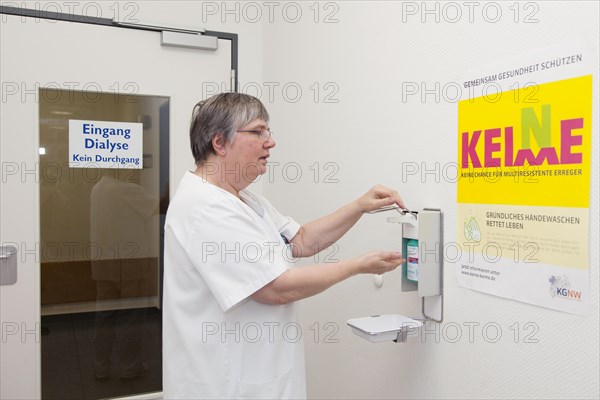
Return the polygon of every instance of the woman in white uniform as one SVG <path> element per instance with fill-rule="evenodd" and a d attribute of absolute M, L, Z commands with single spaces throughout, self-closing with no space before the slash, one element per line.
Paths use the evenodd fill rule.
<path fill-rule="evenodd" d="M 169 206 L 165 228 L 165 257 L 163 323 L 163 393 L 165 399 L 225 398 L 298 399 L 306 398 L 304 357 L 300 326 L 296 319 L 295 302 L 318 293 L 356 274 L 382 274 L 396 268 L 403 260 L 398 252 L 374 252 L 335 263 L 294 267 L 292 258 L 311 256 L 338 240 L 359 220 L 363 213 L 394 204 L 405 207 L 397 192 L 378 185 L 364 195 L 327 216 L 301 226 L 291 218 L 283 216 L 265 199 L 246 189 L 258 176 L 266 172 L 267 160 L 276 143 L 269 128 L 269 115 L 261 102 L 252 96 L 236 93 L 223 93 L 198 103 L 194 109 L 190 133 L 192 152 L 195 158 L 196 170 L 185 174 Z"/>

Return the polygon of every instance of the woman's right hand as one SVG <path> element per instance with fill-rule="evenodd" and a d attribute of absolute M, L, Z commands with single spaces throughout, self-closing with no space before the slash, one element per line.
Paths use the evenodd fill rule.
<path fill-rule="evenodd" d="M 394 270 L 405 261 L 401 254 L 399 252 L 379 251 L 374 251 L 355 258 L 356 263 L 357 273 L 366 274 L 376 274 L 380 275 Z"/>

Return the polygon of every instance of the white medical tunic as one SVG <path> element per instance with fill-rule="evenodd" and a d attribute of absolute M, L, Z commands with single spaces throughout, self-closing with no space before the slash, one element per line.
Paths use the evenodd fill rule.
<path fill-rule="evenodd" d="M 270 305 L 257 302 L 249 297 L 291 267 L 291 249 L 284 243 L 298 232 L 299 226 L 295 221 L 280 214 L 265 199 L 246 190 L 240 192 L 239 198 L 189 172 L 183 178 L 170 204 L 165 226 L 164 298 L 163 303 L 163 395 L 165 399 L 234 399 L 249 398 L 272 399 L 306 399 L 305 370 L 301 328 L 296 319 L 295 304 Z"/>

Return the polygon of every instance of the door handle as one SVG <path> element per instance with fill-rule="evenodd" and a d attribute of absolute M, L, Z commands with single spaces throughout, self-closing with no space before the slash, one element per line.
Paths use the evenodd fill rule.
<path fill-rule="evenodd" d="M 0 246 L 0 285 L 11 285 L 17 282 L 17 248 L 13 246 L 9 245 Z"/>

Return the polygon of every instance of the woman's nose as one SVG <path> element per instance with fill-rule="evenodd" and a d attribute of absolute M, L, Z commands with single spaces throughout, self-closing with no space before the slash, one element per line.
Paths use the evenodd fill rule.
<path fill-rule="evenodd" d="M 264 146 L 266 148 L 272 148 L 276 146 L 276 142 L 272 134 L 265 143 Z"/>

